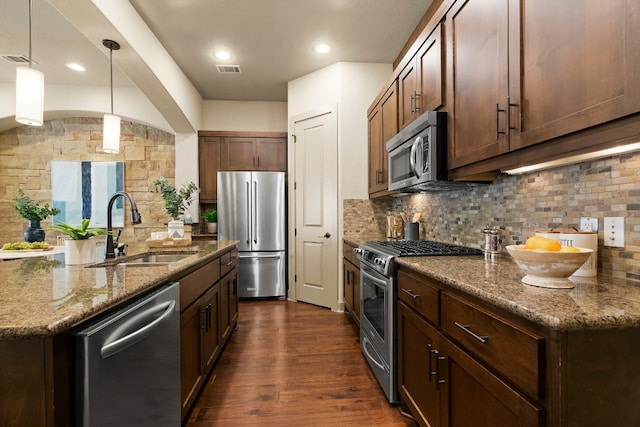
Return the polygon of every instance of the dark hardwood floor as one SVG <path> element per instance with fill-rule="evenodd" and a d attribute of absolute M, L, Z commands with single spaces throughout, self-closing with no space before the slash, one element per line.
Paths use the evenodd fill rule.
<path fill-rule="evenodd" d="M 327 426 L 331 425 L 354 426 L 409 426 L 414 425 L 401 415 L 398 409 L 388 403 L 360 351 L 357 335 L 344 314 L 302 303 L 286 301 L 241 301 L 239 309 L 239 328 L 233 334 L 189 418 L 187 426 Z"/>

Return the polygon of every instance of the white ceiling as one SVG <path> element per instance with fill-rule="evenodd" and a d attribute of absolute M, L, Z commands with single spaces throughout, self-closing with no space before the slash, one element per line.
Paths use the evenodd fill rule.
<path fill-rule="evenodd" d="M 340 61 L 392 63 L 433 0 L 128 0 L 204 99 L 268 101 L 287 101 L 287 82 Z M 45 74 L 45 84 L 109 86 L 108 50 L 96 40 L 95 27 L 92 34 L 84 34 L 46 0 L 33 0 L 33 58 L 38 63 L 34 66 Z M 28 55 L 28 0 L 0 0 L 0 55 Z M 234 57 L 225 64 L 240 65 L 243 74 L 218 74 L 215 65 L 226 63 L 214 59 L 211 54 L 218 47 L 229 49 Z M 0 83 L 15 83 L 15 65 L 0 59 Z M 134 86 L 131 80 L 114 66 L 114 86 Z M 323 56 L 314 53 L 311 48 L 317 42 L 326 42 L 335 47 L 333 51 Z M 72 72 L 63 65 L 71 61 L 82 63 L 88 68 L 85 73 Z M 89 0 L 55 0 L 56 4 L 67 3 L 80 10 Z M 97 38 L 116 38 L 111 33 Z M 117 40 L 127 49 L 126 40 Z M 78 25 L 78 15 L 71 20 Z M 114 51 L 114 64 L 118 54 Z"/>

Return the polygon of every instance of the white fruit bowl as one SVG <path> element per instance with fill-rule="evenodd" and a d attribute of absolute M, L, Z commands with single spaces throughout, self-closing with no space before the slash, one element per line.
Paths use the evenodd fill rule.
<path fill-rule="evenodd" d="M 529 285 L 547 288 L 557 288 L 568 289 L 572 288 L 576 285 L 568 278 L 581 267 L 593 252 L 593 249 L 579 248 L 579 252 L 548 251 L 532 250 L 526 250 L 524 245 L 508 245 L 506 249 L 526 275 L 522 278 L 522 282 Z"/>

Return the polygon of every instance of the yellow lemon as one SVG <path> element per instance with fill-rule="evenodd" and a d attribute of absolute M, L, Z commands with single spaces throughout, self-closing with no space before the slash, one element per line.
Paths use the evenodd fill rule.
<path fill-rule="evenodd" d="M 561 250 L 561 246 L 558 241 L 540 236 L 531 236 L 525 243 L 525 249 L 530 250 L 538 250 L 545 251 L 556 252 Z"/>

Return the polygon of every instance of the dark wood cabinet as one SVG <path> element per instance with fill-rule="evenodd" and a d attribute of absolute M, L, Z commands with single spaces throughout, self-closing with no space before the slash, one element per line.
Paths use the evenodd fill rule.
<path fill-rule="evenodd" d="M 386 90 L 374 107 L 369 110 L 368 117 L 368 151 L 369 155 L 368 172 L 368 191 L 371 198 L 386 196 L 390 194 L 388 190 L 388 155 L 385 143 L 398 132 L 398 108 L 397 83 L 395 80 L 390 87 Z"/>
<path fill-rule="evenodd" d="M 360 265 L 359 261 L 356 257 L 354 251 L 355 247 L 347 243 L 343 243 L 343 297 L 345 308 L 345 312 L 354 326 L 354 327 L 359 334 L 360 322 Z"/>
<path fill-rule="evenodd" d="M 222 143 L 222 154 L 221 169 L 227 171 L 287 171 L 287 159 L 286 138 L 237 137 L 224 137 Z"/>
<path fill-rule="evenodd" d="M 510 2 L 503 0 L 459 0 L 447 14 L 447 28 L 451 33 L 448 47 L 450 70 L 449 77 L 453 99 L 449 107 L 452 123 L 449 141 L 449 170 L 485 160 L 580 131 L 640 112 L 640 80 L 631 77 L 640 73 L 640 61 L 634 60 L 640 45 L 640 27 L 633 21 L 640 11 L 638 2 L 588 2 L 573 0 L 552 5 L 534 1 Z M 525 153 L 519 156 L 517 161 L 530 163 L 541 160 Z"/>
<path fill-rule="evenodd" d="M 408 63 L 398 75 L 399 100 L 399 110 L 398 114 L 399 128 L 402 129 L 412 122 L 417 117 L 427 111 L 438 110 L 444 103 L 443 96 L 445 92 L 443 88 L 445 70 L 443 58 L 444 50 L 443 46 L 442 25 L 438 25 L 425 41 L 416 54 Z"/>
<path fill-rule="evenodd" d="M 181 290 L 181 386 L 182 420 L 187 416 L 215 363 L 237 323 L 238 312 L 237 291 L 237 250 L 233 249 L 199 269 L 189 274 L 180 280 Z"/>
<path fill-rule="evenodd" d="M 398 305 L 398 388 L 401 399 L 421 426 L 445 426 L 494 425 L 539 427 L 545 425 L 545 411 L 542 403 L 534 401 L 528 393 L 532 393 L 537 400 L 543 396 L 540 380 L 543 376 L 545 359 L 541 352 L 545 341 L 521 325 L 515 326 L 448 294 L 445 290 L 439 288 L 437 282 L 423 276 L 400 270 L 398 277 L 399 300 Z"/>
<path fill-rule="evenodd" d="M 199 137 L 199 185 L 200 191 L 199 195 L 201 203 L 215 203 L 217 200 L 217 173 L 220 169 L 220 161 L 221 141 L 221 137 Z"/>

